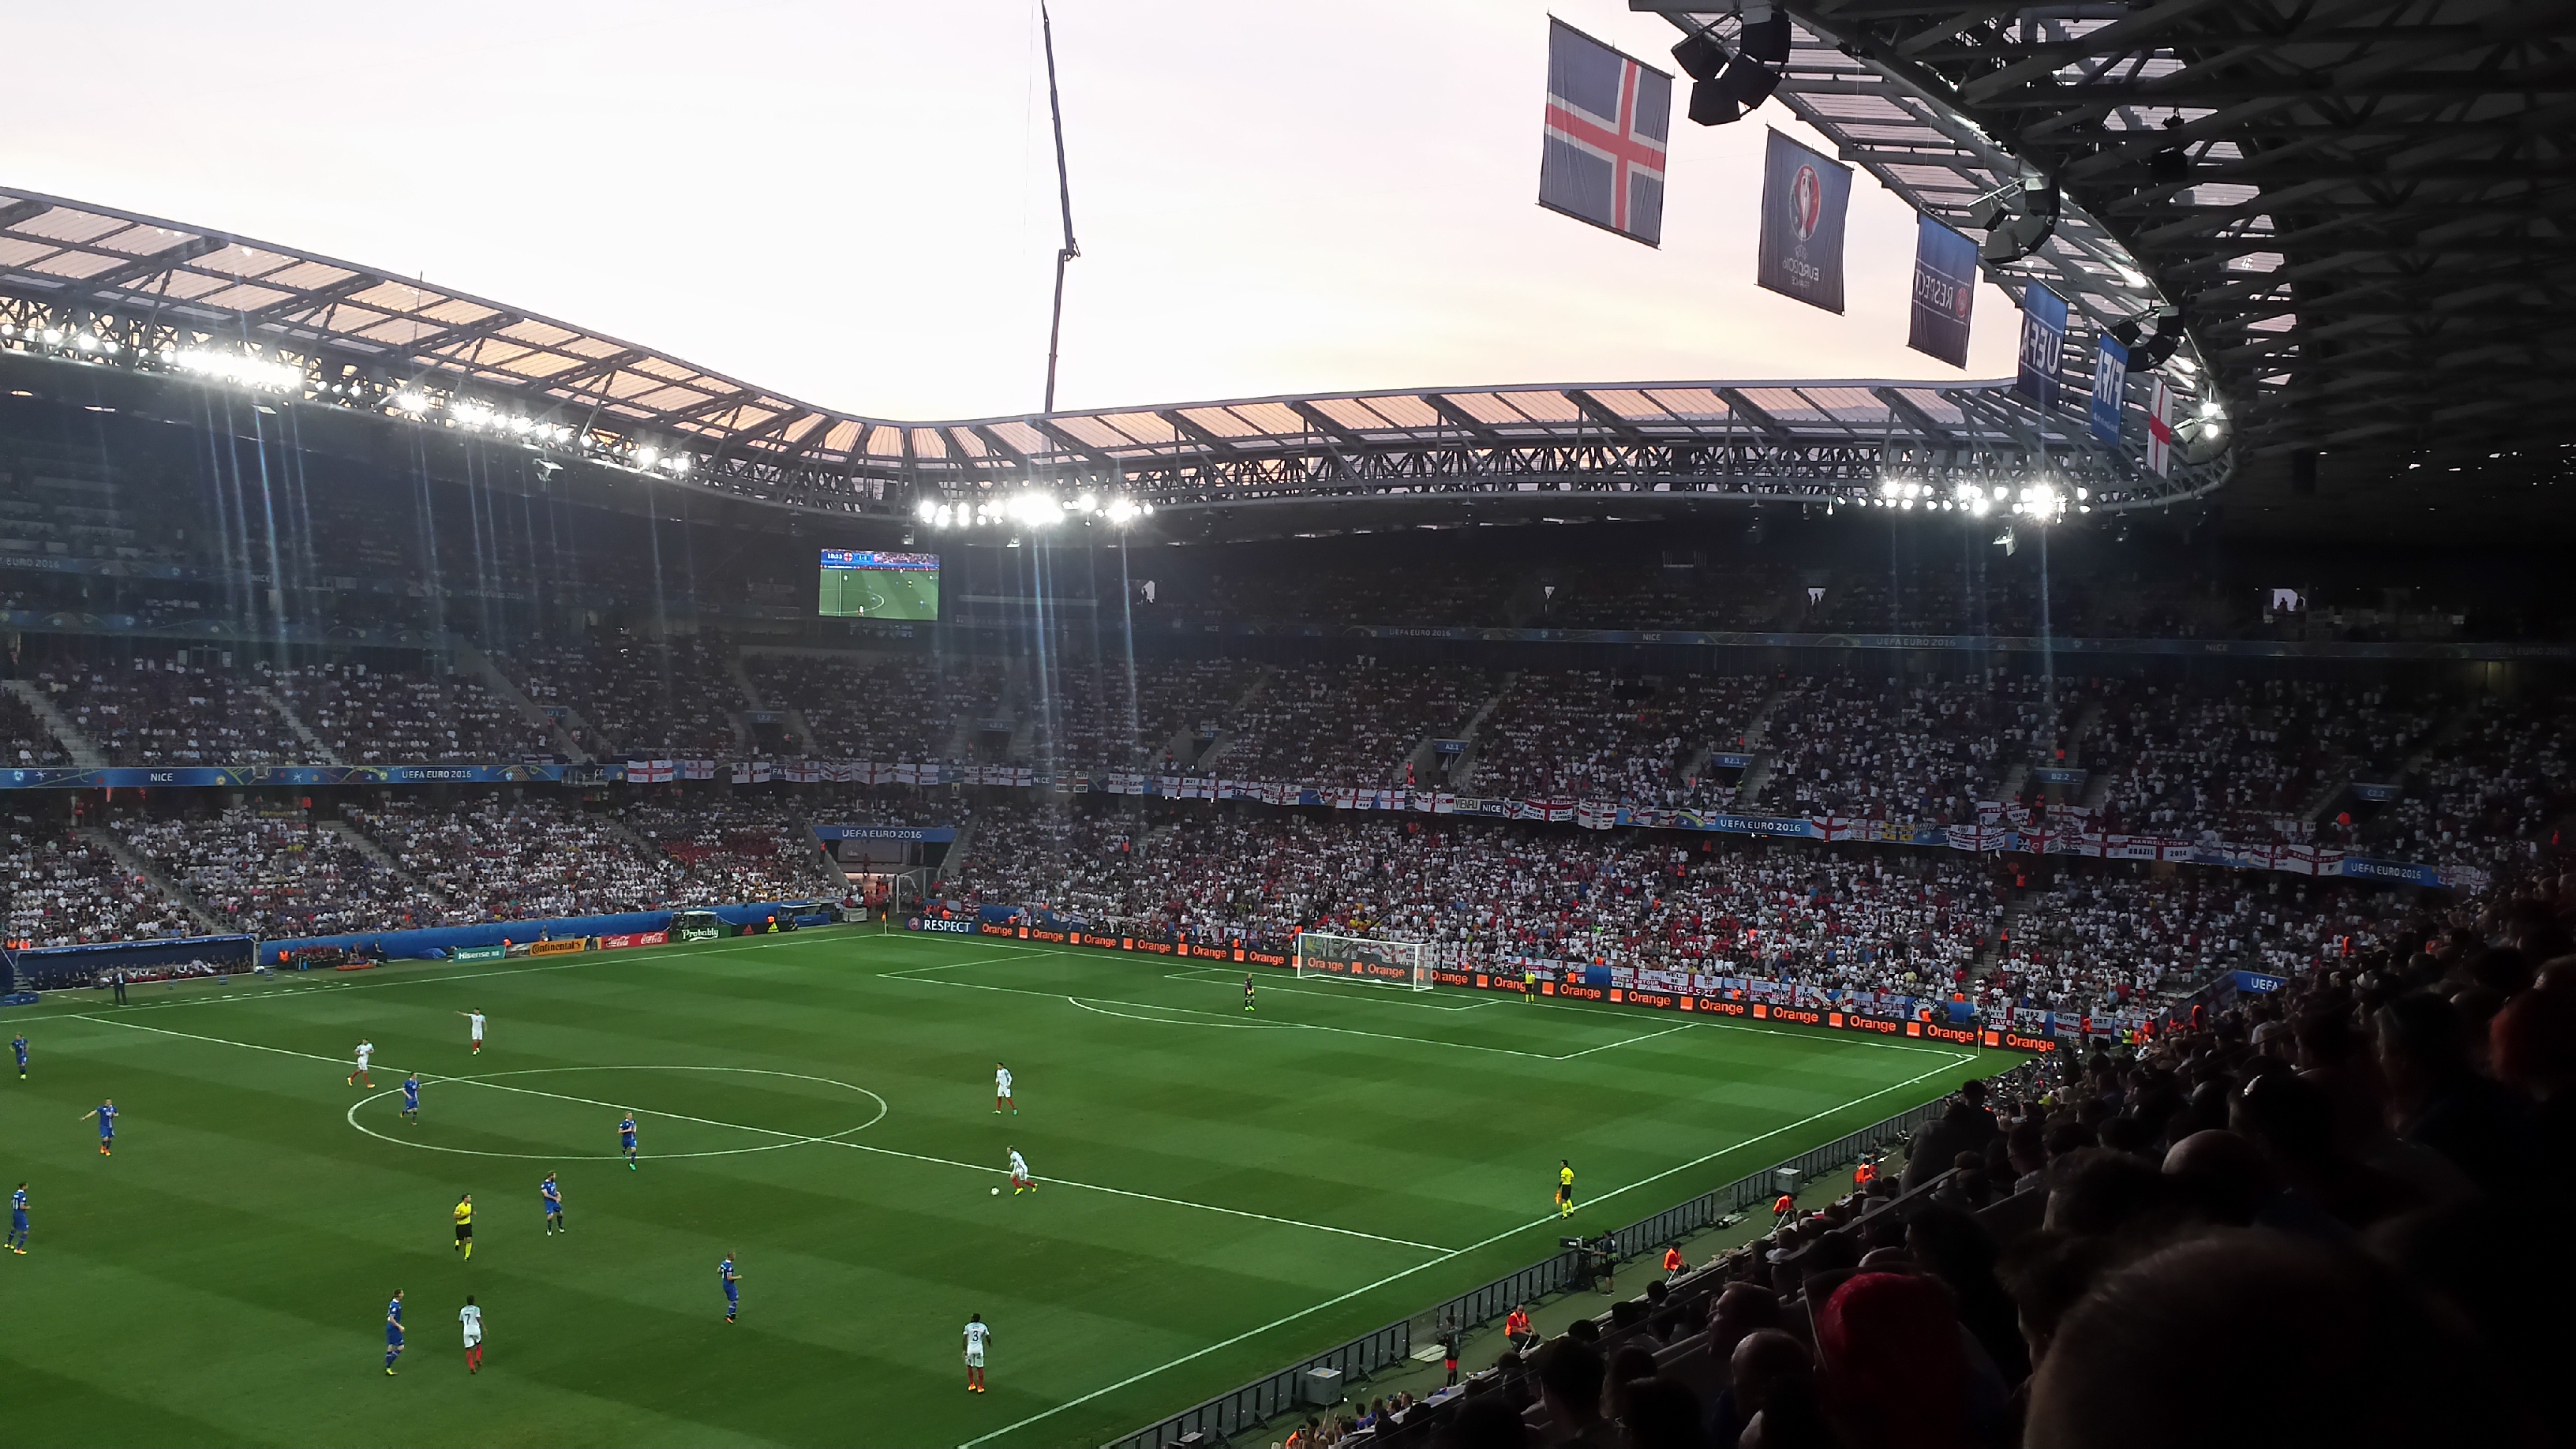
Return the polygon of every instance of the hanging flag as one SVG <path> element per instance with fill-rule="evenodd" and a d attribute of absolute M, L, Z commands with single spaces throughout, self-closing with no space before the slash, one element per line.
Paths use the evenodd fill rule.
<path fill-rule="evenodd" d="M 1757 280 L 1762 287 L 1838 314 L 1844 311 L 1843 246 L 1851 170 L 1773 129 L 1768 134 Z"/>
<path fill-rule="evenodd" d="M 1659 247 L 1672 77 L 1551 18 L 1540 205 L 1651 245 Z"/>
<path fill-rule="evenodd" d="M 2147 466 L 2160 477 L 2169 475 L 2174 434 L 2172 414 L 2174 395 L 2166 382 L 2159 377 L 2153 385 L 2148 416 L 2148 436 L 2146 454 Z"/>
<path fill-rule="evenodd" d="M 2128 348 L 2106 333 L 2098 341 L 2089 409 L 2090 429 L 2095 438 L 2115 448 L 2121 440 L 2126 377 L 2129 359 Z"/>
<path fill-rule="evenodd" d="M 2023 317 L 2015 392 L 2044 410 L 2053 410 L 2059 405 L 2059 369 L 2068 317 L 2067 302 L 2038 282 L 2026 283 L 2021 298 Z"/>
<path fill-rule="evenodd" d="M 1977 274 L 1977 243 L 1926 215 L 1918 219 L 1918 245 L 1910 313 L 1908 347 L 1963 369 L 1967 366 L 1971 329 L 1970 321 Z"/>

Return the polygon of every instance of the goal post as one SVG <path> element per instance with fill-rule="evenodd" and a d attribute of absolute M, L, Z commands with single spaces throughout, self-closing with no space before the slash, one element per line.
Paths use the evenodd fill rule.
<path fill-rule="evenodd" d="M 1308 931 L 1299 933 L 1295 941 L 1295 973 L 1300 978 L 1314 977 L 1335 978 L 1417 991 L 1433 990 L 1431 947 L 1421 942 L 1383 940 Z"/>

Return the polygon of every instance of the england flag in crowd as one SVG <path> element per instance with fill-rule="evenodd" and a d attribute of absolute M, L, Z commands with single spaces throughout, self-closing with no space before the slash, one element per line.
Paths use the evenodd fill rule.
<path fill-rule="evenodd" d="M 1551 25 L 1540 205 L 1651 245 L 1659 245 L 1672 78 L 1552 18 Z"/>

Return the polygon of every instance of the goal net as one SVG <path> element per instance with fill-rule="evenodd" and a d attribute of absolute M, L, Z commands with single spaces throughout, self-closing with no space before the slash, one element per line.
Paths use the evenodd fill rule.
<path fill-rule="evenodd" d="M 1302 931 L 1295 941 L 1295 967 L 1297 976 L 1336 978 L 1418 991 L 1432 990 L 1431 949 L 1426 943 L 1372 939 Z"/>

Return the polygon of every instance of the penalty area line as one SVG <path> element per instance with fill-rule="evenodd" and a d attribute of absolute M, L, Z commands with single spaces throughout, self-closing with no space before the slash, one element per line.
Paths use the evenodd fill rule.
<path fill-rule="evenodd" d="M 973 1449 L 1153 1377 L 1296 1322 L 1450 1261 L 1558 1221 L 1558 1214 L 1552 1212 L 1462 1248 L 1443 1250 L 1439 1255 L 1362 1286 L 1188 1353 L 965 1442 L 959 1449 Z M 1711 1152 L 1612 1190 L 1593 1200 L 1596 1204 L 1652 1184 L 1953 1069 L 1975 1056 L 1954 1054 L 1944 1065 Z"/>

